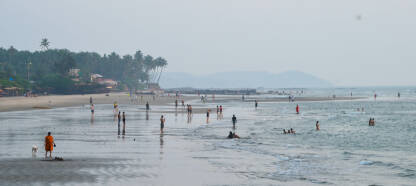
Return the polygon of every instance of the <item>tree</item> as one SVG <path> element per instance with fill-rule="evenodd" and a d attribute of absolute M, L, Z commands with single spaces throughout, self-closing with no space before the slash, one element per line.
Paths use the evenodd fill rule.
<path fill-rule="evenodd" d="M 69 69 L 74 68 L 76 64 L 74 60 L 70 55 L 66 55 L 62 60 L 56 63 L 55 64 L 55 71 L 64 76 L 66 76 L 69 71 Z"/>
<path fill-rule="evenodd" d="M 100 74 L 107 78 L 118 81 L 121 85 L 127 85 L 132 91 L 143 86 L 142 82 L 156 82 L 160 77 L 163 70 L 167 63 L 162 57 L 154 58 L 150 55 L 145 55 L 139 49 L 132 55 L 125 55 L 121 58 L 119 54 L 114 53 L 101 55 L 94 52 L 72 52 L 66 49 L 50 49 L 32 52 L 28 51 L 19 51 L 13 47 L 7 48 L 0 47 L 0 71 L 3 75 L 0 79 L 4 82 L 9 82 L 8 78 L 13 76 L 13 79 L 21 79 L 25 80 L 28 72 L 28 61 L 31 61 L 30 72 L 30 79 L 35 82 L 30 86 L 36 91 L 42 92 L 45 91 L 49 92 L 54 91 L 57 93 L 68 93 L 80 90 L 79 87 L 83 86 L 83 89 L 91 86 L 91 92 L 97 91 L 101 91 L 106 88 L 98 86 L 94 88 L 90 81 L 90 74 Z M 75 67 L 80 68 L 80 81 L 71 83 L 68 79 L 68 70 Z M 49 42 L 46 38 L 41 41 L 48 47 Z M 65 89 L 64 86 L 72 87 L 75 89 Z M 60 78 L 65 78 L 65 81 L 57 80 Z M 21 82 L 19 87 L 24 87 Z"/>
<path fill-rule="evenodd" d="M 47 38 L 43 38 L 41 42 L 40 46 L 42 50 L 48 50 L 50 43 Z"/>
<path fill-rule="evenodd" d="M 160 78 L 162 74 L 163 70 L 166 66 L 167 65 L 167 61 L 163 58 L 159 57 L 154 60 L 155 67 L 156 65 L 156 70 L 155 70 L 157 74 L 157 83 L 159 83 Z"/>

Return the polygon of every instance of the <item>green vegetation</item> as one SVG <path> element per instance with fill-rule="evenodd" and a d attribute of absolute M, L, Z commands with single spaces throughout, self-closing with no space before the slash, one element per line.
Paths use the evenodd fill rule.
<path fill-rule="evenodd" d="M 97 91 L 104 90 L 102 86 L 92 83 L 90 76 L 92 74 L 101 74 L 104 78 L 118 81 L 120 90 L 125 86 L 132 90 L 143 88 L 145 83 L 150 82 L 157 82 L 160 77 L 163 70 L 167 64 L 166 60 L 160 57 L 154 58 L 149 55 L 144 55 L 141 51 L 137 51 L 134 55 L 125 55 L 122 57 L 118 54 L 114 52 L 108 55 L 103 55 L 93 52 L 72 52 L 66 49 L 49 49 L 50 42 L 46 39 L 42 39 L 41 44 L 42 51 L 20 51 L 12 47 L 5 49 L 0 47 L 0 88 L 13 87 L 17 87 L 26 89 L 31 89 L 38 92 L 45 92 L 61 94 L 70 93 L 74 93 L 74 91 L 79 91 L 79 93 L 91 92 L 91 89 Z M 80 69 L 78 81 L 73 81 L 74 77 L 69 76 L 69 69 Z"/>

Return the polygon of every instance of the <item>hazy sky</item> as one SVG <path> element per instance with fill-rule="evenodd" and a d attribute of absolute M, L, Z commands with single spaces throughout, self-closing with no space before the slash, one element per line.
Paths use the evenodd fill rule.
<path fill-rule="evenodd" d="M 412 0 L 227 0 L 65 0 L 0 0 L 0 47 L 8 47 L 12 44 L 16 49 L 39 50 L 40 39 L 45 37 L 51 40 L 51 48 L 67 48 L 74 51 L 95 51 L 102 54 L 114 51 L 121 54 L 132 54 L 138 49 L 154 56 L 161 56 L 167 59 L 169 64 L 167 71 L 176 72 L 187 72 L 195 74 L 204 74 L 222 71 L 267 71 L 276 73 L 291 70 L 297 70 L 312 74 L 340 86 L 393 85 L 416 85 L 416 1 Z"/>

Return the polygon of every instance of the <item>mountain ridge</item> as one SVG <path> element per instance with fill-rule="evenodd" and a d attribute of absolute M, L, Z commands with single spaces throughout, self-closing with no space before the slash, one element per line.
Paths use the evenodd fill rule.
<path fill-rule="evenodd" d="M 167 72 L 162 75 L 160 82 L 161 88 L 179 88 L 183 87 L 204 88 L 256 88 L 260 87 L 269 88 L 325 88 L 334 86 L 330 82 L 304 72 L 298 71 L 287 71 L 276 74 L 264 71 L 232 71 L 230 72 L 219 72 L 206 75 L 194 75 L 184 72 Z"/>

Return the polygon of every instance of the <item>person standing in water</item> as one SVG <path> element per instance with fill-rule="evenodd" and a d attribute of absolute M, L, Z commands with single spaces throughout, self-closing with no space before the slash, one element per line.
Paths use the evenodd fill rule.
<path fill-rule="evenodd" d="M 94 114 L 94 110 L 95 108 L 94 104 L 91 104 L 91 113 Z"/>
<path fill-rule="evenodd" d="M 175 108 L 179 107 L 178 106 L 178 100 L 176 98 L 175 103 Z"/>
<path fill-rule="evenodd" d="M 319 121 L 316 121 L 316 130 L 320 130 L 320 128 Z"/>
<path fill-rule="evenodd" d="M 297 103 L 296 109 L 296 113 L 299 114 L 299 105 Z"/>
<path fill-rule="evenodd" d="M 90 105 L 93 104 L 93 99 L 94 98 L 90 97 Z"/>
<path fill-rule="evenodd" d="M 123 124 L 123 128 L 122 135 L 125 135 L 125 131 L 126 121 L 125 112 L 123 112 L 122 117 Z"/>
<path fill-rule="evenodd" d="M 161 115 L 160 122 L 161 122 L 160 127 L 160 132 L 163 133 L 164 126 L 165 122 L 165 119 L 163 115 Z"/>
<path fill-rule="evenodd" d="M 233 128 L 235 128 L 235 125 L 237 121 L 237 119 L 235 115 L 235 113 L 232 118 Z"/>
<path fill-rule="evenodd" d="M 375 119 L 374 118 L 370 118 L 369 122 L 369 126 L 375 126 Z"/>
<path fill-rule="evenodd" d="M 256 99 L 255 101 L 255 106 L 256 110 L 258 106 L 258 103 Z"/>
<path fill-rule="evenodd" d="M 50 133 L 49 131 L 47 136 L 45 136 L 45 143 L 44 141 L 45 145 L 44 143 L 45 147 L 45 158 L 47 158 L 47 154 L 49 151 L 50 155 L 50 158 L 52 158 L 52 154 L 53 148 L 54 147 L 56 146 L 54 142 L 54 138 L 51 135 L 51 131 Z"/>
<path fill-rule="evenodd" d="M 398 97 L 399 99 L 401 95 L 400 96 L 400 92 L 399 91 L 397 95 Z"/>
<path fill-rule="evenodd" d="M 209 109 L 206 114 L 207 119 L 206 117 L 206 122 L 208 125 L 209 121 L 209 116 L 210 114 Z"/>
<path fill-rule="evenodd" d="M 150 106 L 148 102 L 146 102 L 146 111 L 149 111 L 150 110 Z"/>
<path fill-rule="evenodd" d="M 118 135 L 120 135 L 120 127 L 121 117 L 121 113 L 120 110 L 117 116 L 118 118 Z"/>
<path fill-rule="evenodd" d="M 222 105 L 221 104 L 219 108 L 220 116 L 219 114 L 219 119 L 222 119 L 223 117 L 223 113 L 222 115 L 223 109 Z"/>

